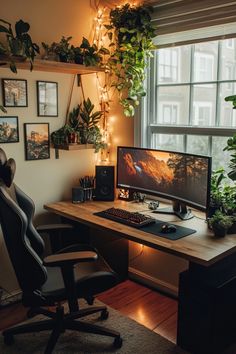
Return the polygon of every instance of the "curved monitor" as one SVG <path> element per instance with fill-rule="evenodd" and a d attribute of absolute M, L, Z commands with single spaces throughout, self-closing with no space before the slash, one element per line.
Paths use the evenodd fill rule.
<path fill-rule="evenodd" d="M 211 157 L 178 152 L 159 150 L 130 147 L 123 147 L 119 146 L 117 153 L 117 187 L 136 191 L 169 199 L 173 201 L 173 207 L 171 211 L 183 219 L 187 219 L 191 217 L 186 207 L 188 205 L 203 211 L 207 211 L 209 202 L 211 170 Z M 170 210 L 161 210 L 159 208 L 157 212 L 169 213 Z"/>

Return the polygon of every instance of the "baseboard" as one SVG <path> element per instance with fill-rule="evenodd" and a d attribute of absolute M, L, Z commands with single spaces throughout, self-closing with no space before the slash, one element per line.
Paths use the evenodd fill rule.
<path fill-rule="evenodd" d="M 129 277 L 129 278 L 148 286 L 155 289 L 177 298 L 178 296 L 178 287 L 174 286 L 174 285 L 164 281 L 157 278 L 155 278 L 147 274 L 132 267 L 129 267 L 128 271 Z"/>

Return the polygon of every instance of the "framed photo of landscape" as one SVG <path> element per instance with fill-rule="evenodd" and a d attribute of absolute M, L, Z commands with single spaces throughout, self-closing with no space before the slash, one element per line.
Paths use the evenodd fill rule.
<path fill-rule="evenodd" d="M 41 81 L 37 81 L 37 110 L 38 116 L 58 117 L 58 83 L 56 82 Z"/>
<path fill-rule="evenodd" d="M 0 143 L 12 143 L 19 142 L 19 134 L 18 121 L 18 117 L 16 116 L 1 116 L 0 119 Z"/>
<path fill-rule="evenodd" d="M 28 106 L 27 85 L 27 81 L 22 79 L 2 79 L 3 104 L 4 107 L 26 107 Z"/>
<path fill-rule="evenodd" d="M 35 160 L 48 159 L 50 158 L 50 154 L 49 131 L 49 123 L 25 123 L 24 126 L 25 148 L 25 159 L 28 160 Z"/>

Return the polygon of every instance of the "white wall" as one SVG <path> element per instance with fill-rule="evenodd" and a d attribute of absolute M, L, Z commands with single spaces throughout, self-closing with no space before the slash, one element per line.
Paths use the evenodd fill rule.
<path fill-rule="evenodd" d="M 18 74 L 14 75 L 10 70 L 0 68 L 0 78 L 17 78 L 26 79 L 28 84 L 28 108 L 8 108 L 8 115 L 19 116 L 19 128 L 20 142 L 12 144 L 0 144 L 6 152 L 8 157 L 12 157 L 16 160 L 17 166 L 15 181 L 36 203 L 36 223 L 42 222 L 49 218 L 43 209 L 43 204 L 69 198 L 71 193 L 71 187 L 76 184 L 81 176 L 94 173 L 95 155 L 92 150 L 72 151 L 60 151 L 60 158 L 56 161 L 53 148 L 50 151 L 50 159 L 37 161 L 25 161 L 24 150 L 23 123 L 36 122 L 49 122 L 51 132 L 61 127 L 64 123 L 69 93 L 73 77 L 66 74 L 19 70 Z M 22 19 L 29 22 L 31 26 L 30 32 L 33 39 L 36 43 L 59 41 L 62 35 L 73 37 L 73 44 L 80 43 L 83 36 L 91 40 L 92 36 L 93 22 L 95 14 L 94 10 L 90 5 L 90 0 L 43 0 L 39 1 L 25 0 L 11 0 L 1 5 L 1 17 L 13 24 L 18 20 Z M 152 279 L 158 278 L 164 283 L 171 283 L 174 288 L 178 285 L 178 272 L 187 264 L 171 256 L 167 256 L 160 252 L 145 247 L 141 256 L 136 258 L 134 263 L 132 259 L 139 253 L 140 246 L 131 244 L 130 250 L 131 265 L 138 273 L 146 275 Z M 133 119 L 124 117 L 121 107 L 117 104 L 117 100 L 114 95 L 109 117 L 111 136 L 111 160 L 116 161 L 116 145 L 133 145 Z M 54 118 L 46 117 L 37 117 L 36 94 L 36 80 L 58 81 L 59 97 L 59 116 Z M 0 236 L 0 256 L 1 262 L 0 285 L 12 293 L 17 290 L 18 286 L 14 276 L 2 238 Z M 94 102 L 98 102 L 96 75 L 83 76 L 85 96 L 89 96 Z M 74 88 L 72 107 L 82 99 L 80 89 Z M 2 94 L 0 90 L 0 104 L 2 101 Z"/>
<path fill-rule="evenodd" d="M 71 198 L 71 187 L 78 184 L 79 177 L 94 174 L 94 169 L 96 158 L 93 150 L 69 151 L 60 151 L 60 159 L 55 159 L 54 149 L 50 149 L 50 159 L 34 161 L 25 161 L 24 148 L 23 123 L 49 122 L 51 132 L 63 126 L 65 122 L 66 111 L 73 75 L 57 73 L 50 73 L 35 71 L 18 70 L 18 75 L 13 74 L 9 69 L 0 68 L 0 78 L 19 78 L 27 80 L 28 88 L 28 108 L 8 108 L 7 116 L 18 116 L 20 143 L 1 144 L 8 157 L 13 157 L 16 161 L 17 167 L 15 181 L 36 203 L 36 222 L 38 223 L 52 219 L 43 211 L 43 204 Z M 47 43 L 60 40 L 62 36 L 73 36 L 73 44 L 80 44 L 83 36 L 91 41 L 95 14 L 94 8 L 90 6 L 90 0 L 49 0 L 34 1 L 30 0 L 12 0 L 1 5 L 1 18 L 13 23 L 20 19 L 29 22 L 31 27 L 30 32 L 33 40 L 39 44 L 43 41 Z M 36 92 L 36 80 L 58 81 L 59 99 L 59 117 L 37 117 Z M 114 97 L 114 103 L 111 109 L 111 128 L 113 135 L 111 140 L 114 145 L 111 150 L 111 156 L 114 161 L 116 152 L 115 144 L 125 145 L 132 144 L 133 134 L 133 122 L 123 116 L 120 108 L 118 108 Z M 18 288 L 8 257 L 3 240 L 0 237 L 0 256 L 1 262 L 0 285 L 13 294 Z M 92 74 L 82 77 L 86 97 L 90 98 L 98 106 L 98 95 L 96 75 Z M 73 92 L 72 108 L 81 101 L 81 91 L 76 86 Z M 0 101 L 2 104 L 2 92 L 0 92 Z"/>

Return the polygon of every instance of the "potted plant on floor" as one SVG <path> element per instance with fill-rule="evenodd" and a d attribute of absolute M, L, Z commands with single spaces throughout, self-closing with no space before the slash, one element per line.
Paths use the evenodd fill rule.
<path fill-rule="evenodd" d="M 208 223 L 209 225 L 212 229 L 216 237 L 224 237 L 226 234 L 229 228 L 233 225 L 234 221 L 234 217 L 229 215 L 224 214 L 224 213 L 219 210 L 217 210 L 214 215 L 210 218 L 208 219 Z"/>
<path fill-rule="evenodd" d="M 34 69 L 33 68 L 33 64 L 36 54 L 40 52 L 37 44 L 33 42 L 29 33 L 30 25 L 22 20 L 17 21 L 15 25 L 15 35 L 13 31 L 11 23 L 8 22 L 0 18 L 0 33 L 5 33 L 7 42 L 7 46 L 1 45 L 1 48 L 5 48 L 5 54 L 10 60 L 10 69 L 15 73 L 17 73 L 16 62 L 28 59 L 30 63 L 30 70 Z"/>

